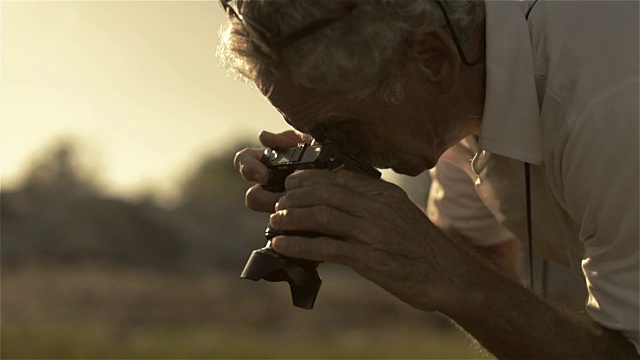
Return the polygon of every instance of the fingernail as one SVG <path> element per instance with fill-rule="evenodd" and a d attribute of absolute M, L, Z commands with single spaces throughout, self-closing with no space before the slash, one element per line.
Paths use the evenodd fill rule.
<path fill-rule="evenodd" d="M 269 216 L 269 224 L 273 226 L 276 226 L 278 221 L 279 221 L 282 214 L 282 212 L 281 211 L 277 211 Z"/>

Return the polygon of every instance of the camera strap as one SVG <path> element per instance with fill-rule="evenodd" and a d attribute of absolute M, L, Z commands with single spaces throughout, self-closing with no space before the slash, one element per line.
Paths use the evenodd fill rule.
<path fill-rule="evenodd" d="M 535 291 L 534 284 L 533 247 L 532 224 L 531 195 L 530 164 L 525 161 L 525 187 L 526 209 L 527 236 L 528 250 L 529 280 L 529 287 L 531 291 Z M 543 259 L 542 266 L 541 283 L 541 294 L 543 298 L 546 298 L 547 292 L 548 263 L 547 259 Z M 527 21 L 533 8 L 538 2 L 540 0 L 535 0 L 524 16 Z"/>
<path fill-rule="evenodd" d="M 528 250 L 529 281 L 529 288 L 533 291 L 535 290 L 534 285 L 534 275 L 533 242 L 531 196 L 530 166 L 531 164 L 525 162 L 525 187 L 526 209 L 527 240 Z M 543 298 L 546 298 L 547 293 L 548 263 L 548 259 L 543 259 L 542 263 L 541 286 L 540 292 Z"/>
<path fill-rule="evenodd" d="M 532 235 L 531 212 L 531 200 L 530 177 L 530 164 L 525 161 L 525 187 L 526 209 L 526 219 L 527 233 L 528 253 L 529 277 L 529 287 L 532 291 L 534 288 L 533 258 L 533 242 Z"/>

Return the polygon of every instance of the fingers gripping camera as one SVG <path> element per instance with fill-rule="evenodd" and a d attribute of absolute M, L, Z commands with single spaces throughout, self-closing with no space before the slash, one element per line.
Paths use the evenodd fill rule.
<path fill-rule="evenodd" d="M 268 166 L 270 173 L 270 177 L 268 183 L 263 186 L 264 189 L 276 192 L 283 192 L 286 177 L 297 170 L 311 169 L 315 168 L 336 170 L 343 168 L 377 178 L 380 178 L 380 172 L 358 158 L 345 154 L 341 151 L 339 143 L 333 142 L 329 142 L 319 143 L 315 142 L 310 145 L 306 144 L 300 144 L 293 148 L 281 150 L 277 149 L 266 149 L 262 161 Z"/>
<path fill-rule="evenodd" d="M 285 181 L 288 175 L 297 170 L 312 169 L 326 169 L 337 170 L 342 168 L 376 178 L 380 177 L 381 173 L 363 161 L 353 156 L 343 153 L 340 145 L 346 143 L 346 136 L 338 130 L 331 128 L 326 128 L 319 137 L 320 141 L 309 144 L 298 144 L 295 148 L 285 149 L 266 149 L 262 161 L 269 169 L 270 179 L 262 188 L 270 191 L 279 192 L 285 191 Z M 320 233 L 301 231 L 290 231 L 282 232 L 268 226 L 264 234 L 268 241 L 264 248 L 253 251 L 240 277 L 257 281 L 261 279 L 273 282 L 285 281 L 289 283 L 294 306 L 306 309 L 312 309 L 321 284 L 321 280 L 317 272 L 318 262 L 291 258 L 277 254 L 270 246 L 270 240 L 274 237 L 280 235 L 290 235 L 312 237 L 324 236 Z"/>

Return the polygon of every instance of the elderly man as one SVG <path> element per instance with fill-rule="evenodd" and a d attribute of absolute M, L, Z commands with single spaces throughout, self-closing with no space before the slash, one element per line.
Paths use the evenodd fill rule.
<path fill-rule="evenodd" d="M 351 142 L 343 149 L 378 167 L 385 167 L 412 176 L 431 168 L 434 181 L 426 215 L 414 206 L 399 187 L 347 171 L 306 170 L 288 176 L 284 195 L 261 189 L 270 174 L 260 162 L 262 149 L 244 149 L 236 155 L 235 164 L 245 179 L 258 183 L 247 192 L 246 205 L 255 210 L 273 212 L 269 224 L 276 229 L 313 231 L 331 235 L 314 238 L 278 235 L 271 243 L 275 251 L 287 256 L 345 264 L 416 309 L 445 313 L 498 358 L 638 358 L 639 285 L 638 181 L 638 2 L 565 2 L 401 1 L 223 1 L 232 23 L 223 36 L 222 56 L 228 65 L 253 82 L 298 132 L 259 135 L 264 146 L 292 146 L 328 125 L 346 132 Z M 583 276 L 589 294 L 585 315 L 569 314 L 548 304 L 518 283 L 519 242 L 533 241 L 536 251 Z"/>

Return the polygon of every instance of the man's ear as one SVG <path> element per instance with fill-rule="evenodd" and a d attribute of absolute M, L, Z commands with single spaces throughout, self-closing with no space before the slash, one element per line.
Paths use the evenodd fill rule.
<path fill-rule="evenodd" d="M 423 78 L 443 94 L 448 94 L 454 89 L 459 79 L 461 64 L 461 60 L 454 43 L 452 39 L 446 31 L 439 27 L 430 27 L 420 31 L 414 40 L 411 51 L 413 60 L 416 61 Z"/>

